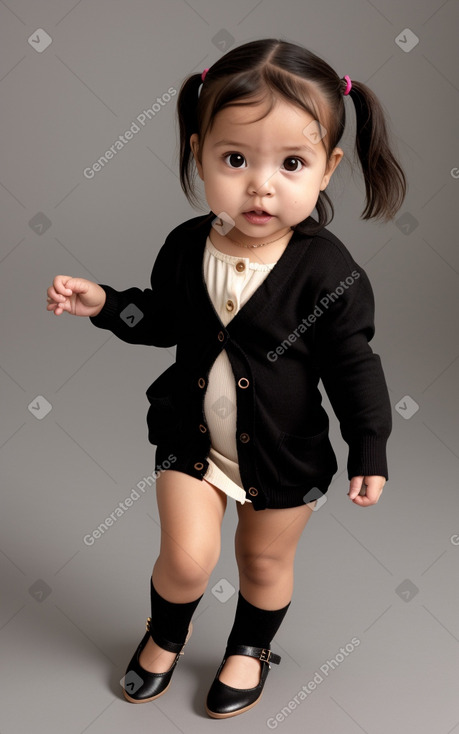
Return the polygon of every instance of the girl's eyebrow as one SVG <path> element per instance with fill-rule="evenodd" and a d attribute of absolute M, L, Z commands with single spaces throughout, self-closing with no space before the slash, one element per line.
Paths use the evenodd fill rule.
<path fill-rule="evenodd" d="M 305 145 L 298 145 L 294 144 L 290 146 L 284 146 L 278 149 L 281 152 L 300 152 L 305 150 L 315 156 L 317 155 L 315 150 L 309 146 Z M 222 146 L 231 146 L 235 148 L 240 148 L 244 147 L 248 149 L 252 147 L 244 143 L 234 141 L 226 140 L 220 140 L 212 146 L 214 148 Z"/>

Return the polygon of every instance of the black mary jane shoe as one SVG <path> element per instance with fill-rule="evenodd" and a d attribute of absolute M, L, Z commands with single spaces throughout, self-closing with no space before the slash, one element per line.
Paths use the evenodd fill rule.
<path fill-rule="evenodd" d="M 171 666 L 166 672 L 160 673 L 152 673 L 144 669 L 139 662 L 139 656 L 146 645 L 150 635 L 150 626 L 151 618 L 148 617 L 146 627 L 146 632 L 133 656 L 127 668 L 123 681 L 123 692 L 126 699 L 132 703 L 145 703 L 153 700 L 164 694 L 168 689 L 171 683 L 172 676 L 178 661 L 183 654 L 183 649 L 187 642 L 192 632 L 192 622 L 190 624 L 187 636 L 183 644 L 170 642 L 166 640 L 158 641 L 157 644 L 171 652 L 177 653 L 176 657 Z"/>
<path fill-rule="evenodd" d="M 282 657 L 274 653 L 270 649 L 243 645 L 230 645 L 226 648 L 223 660 L 217 672 L 207 696 L 206 707 L 207 714 L 213 718 L 226 718 L 243 713 L 257 704 L 261 699 L 266 678 L 271 667 L 270 663 L 279 664 Z M 235 688 L 220 682 L 219 677 L 226 660 L 231 655 L 247 655 L 258 659 L 264 663 L 261 670 L 260 680 L 257 686 L 246 689 Z"/>

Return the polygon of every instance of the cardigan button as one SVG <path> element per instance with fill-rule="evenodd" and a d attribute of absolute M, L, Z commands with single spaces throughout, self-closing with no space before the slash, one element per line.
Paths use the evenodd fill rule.
<path fill-rule="evenodd" d="M 202 462 L 197 462 L 194 464 L 194 468 L 198 471 L 201 471 L 203 469 L 204 465 Z"/>
<path fill-rule="evenodd" d="M 246 443 L 250 440 L 250 438 L 249 434 L 245 433 L 241 433 L 239 437 L 241 442 Z"/>
<path fill-rule="evenodd" d="M 243 272 L 245 269 L 245 263 L 242 261 L 240 261 L 235 264 L 235 267 L 238 272 Z"/>
<path fill-rule="evenodd" d="M 250 487 L 248 491 L 251 496 L 257 496 L 258 494 L 258 490 L 254 487 Z"/>
<path fill-rule="evenodd" d="M 226 309 L 231 312 L 232 311 L 234 310 L 234 303 L 233 301 L 229 299 L 226 303 Z"/>
<path fill-rule="evenodd" d="M 238 386 L 243 389 L 247 388 L 249 385 L 250 384 L 248 379 L 244 377 L 243 377 L 238 380 Z"/>
<path fill-rule="evenodd" d="M 217 336 L 217 337 L 220 342 L 224 341 L 225 337 L 224 332 L 222 331 L 220 331 Z"/>
<path fill-rule="evenodd" d="M 200 377 L 198 380 L 198 385 L 200 388 L 204 388 L 206 383 L 204 378 Z"/>
<path fill-rule="evenodd" d="M 200 429 L 201 433 L 205 433 L 207 432 L 207 428 L 202 424 L 199 424 L 199 431 Z"/>

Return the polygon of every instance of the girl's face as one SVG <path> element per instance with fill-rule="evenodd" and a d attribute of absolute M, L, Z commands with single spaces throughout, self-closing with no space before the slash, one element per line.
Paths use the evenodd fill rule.
<path fill-rule="evenodd" d="M 314 210 L 320 191 L 325 189 L 344 152 L 335 147 L 328 162 L 322 138 L 326 133 L 309 113 L 279 98 L 269 115 L 256 121 L 263 111 L 263 106 L 232 106 L 224 109 L 216 115 L 212 129 L 205 138 L 199 162 L 199 139 L 197 134 L 191 135 L 190 142 L 200 178 L 203 180 L 207 202 L 212 212 L 218 216 L 224 213 L 233 219 L 235 226 L 226 232 L 236 240 L 253 244 L 275 237 L 277 233 L 306 219 Z"/>

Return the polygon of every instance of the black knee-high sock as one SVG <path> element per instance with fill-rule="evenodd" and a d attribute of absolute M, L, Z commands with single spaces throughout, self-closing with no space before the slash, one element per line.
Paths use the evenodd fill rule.
<path fill-rule="evenodd" d="M 269 648 L 272 640 L 279 628 L 290 605 L 291 601 L 283 608 L 276 610 L 267 610 L 256 607 L 246 600 L 239 591 L 237 606 L 233 626 L 228 638 L 227 645 L 233 644 L 237 644 L 260 647 Z"/>
<path fill-rule="evenodd" d="M 203 595 L 193 601 L 186 603 L 174 603 L 166 600 L 156 590 L 151 579 L 150 591 L 151 599 L 151 612 L 150 635 L 155 642 L 161 647 L 171 652 L 180 652 L 181 647 L 185 641 L 192 616 Z"/>

